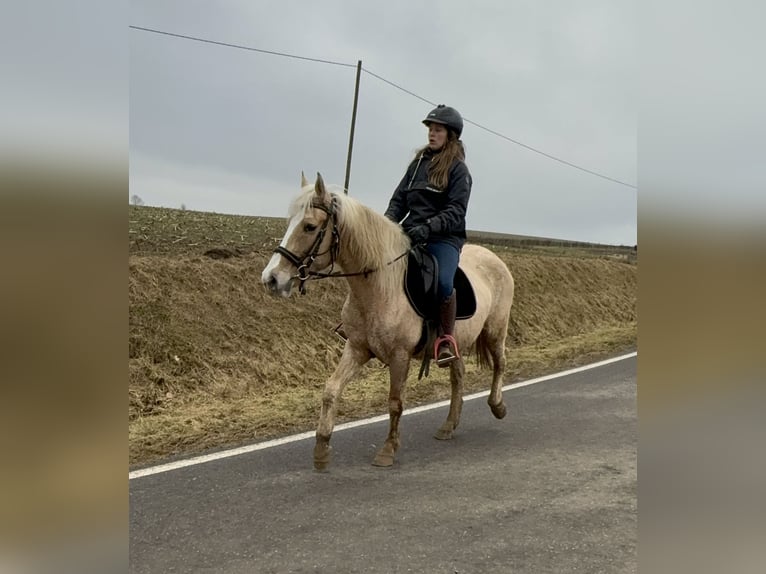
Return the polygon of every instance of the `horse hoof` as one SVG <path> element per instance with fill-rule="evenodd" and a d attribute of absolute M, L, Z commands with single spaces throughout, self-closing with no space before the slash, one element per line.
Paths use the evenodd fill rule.
<path fill-rule="evenodd" d="M 438 440 L 449 440 L 453 439 L 453 430 L 445 428 L 441 428 L 435 433 L 434 437 Z"/>
<path fill-rule="evenodd" d="M 393 466 L 394 462 L 394 456 L 389 454 L 379 453 L 374 459 L 372 463 L 373 466 L 382 467 L 389 467 Z"/>
<path fill-rule="evenodd" d="M 320 443 L 315 447 L 314 454 L 314 469 L 318 471 L 324 471 L 329 464 L 331 457 L 331 447 L 327 444 Z"/>
<path fill-rule="evenodd" d="M 507 410 L 505 404 L 501 402 L 500 404 L 496 405 L 489 404 L 490 408 L 494 416 L 498 419 L 502 419 L 506 416 Z"/>

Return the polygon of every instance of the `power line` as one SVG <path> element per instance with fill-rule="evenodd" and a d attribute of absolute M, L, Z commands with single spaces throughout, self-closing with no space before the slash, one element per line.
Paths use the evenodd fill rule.
<path fill-rule="evenodd" d="M 358 65 L 290 54 L 235 44 L 217 41 L 137 26 L 129 25 L 132 29 L 184 39 L 233 48 L 302 60 L 354 68 Z M 637 190 L 637 186 L 596 172 L 567 161 L 537 149 L 477 123 L 464 117 L 465 122 L 533 152 L 568 166 L 601 178 Z M 430 105 L 436 106 L 437 104 L 363 67 L 362 71 Z"/>
<path fill-rule="evenodd" d="M 255 48 L 247 46 L 217 41 L 202 38 L 179 34 L 153 29 L 130 25 L 129 27 L 133 29 L 179 38 L 228 47 L 263 53 L 303 60 L 354 68 L 357 64 L 352 64 L 302 56 L 267 50 Z"/>
<path fill-rule="evenodd" d="M 431 105 L 435 106 L 438 105 L 396 84 L 378 75 L 363 67 L 362 68 L 363 71 L 384 82 L 414 97 Z"/>
<path fill-rule="evenodd" d="M 464 118 L 464 121 L 471 124 L 492 134 L 507 140 L 515 144 L 553 160 L 582 171 L 601 178 L 629 187 L 637 190 L 637 186 L 596 172 L 582 167 L 539 150 L 525 144 L 479 124 L 468 119 Z"/>
<path fill-rule="evenodd" d="M 574 168 L 598 177 L 629 187 L 637 190 L 637 186 L 613 178 L 582 167 L 537 149 L 477 123 L 464 117 L 464 121 L 479 128 L 531 151 L 542 155 L 548 158 Z M 382 81 L 398 89 L 431 105 L 436 106 L 436 104 L 374 73 L 363 67 L 362 70 Z"/>

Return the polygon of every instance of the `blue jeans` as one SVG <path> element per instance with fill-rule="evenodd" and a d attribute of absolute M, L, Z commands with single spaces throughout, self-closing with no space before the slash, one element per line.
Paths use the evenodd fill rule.
<path fill-rule="evenodd" d="M 442 301 L 450 296 L 453 290 L 453 284 L 454 278 L 459 262 L 460 253 L 452 244 L 445 242 L 429 242 L 426 246 L 428 252 L 434 256 L 437 260 L 439 269 L 438 286 L 438 296 L 440 301 Z"/>

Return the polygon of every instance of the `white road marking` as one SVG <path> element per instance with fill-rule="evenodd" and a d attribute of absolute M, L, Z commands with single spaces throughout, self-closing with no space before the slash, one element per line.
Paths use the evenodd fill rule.
<path fill-rule="evenodd" d="M 315 430 L 302 433 L 222 451 L 136 470 L 129 473 L 129 480 L 166 472 L 186 467 L 266 449 L 315 437 Z M 556 373 L 504 386 L 503 392 L 563 377 L 637 356 L 637 351 L 628 354 Z M 388 420 L 390 415 L 386 414 L 375 417 L 341 424 L 336 426 L 333 433 Z M 450 405 L 448 400 L 438 402 L 405 410 L 402 416 L 406 416 Z M 464 401 L 485 397 L 489 395 L 489 390 L 464 396 Z"/>

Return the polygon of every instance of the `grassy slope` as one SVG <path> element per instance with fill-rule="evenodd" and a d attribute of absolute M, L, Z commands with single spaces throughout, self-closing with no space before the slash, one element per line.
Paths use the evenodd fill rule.
<path fill-rule="evenodd" d="M 131 464 L 145 463 L 166 457 L 314 428 L 323 384 L 339 358 L 341 345 L 330 331 L 337 323 L 347 285 L 341 280 L 312 283 L 307 297 L 285 300 L 268 297 L 259 283 L 260 273 L 286 224 L 280 219 L 222 215 L 143 207 L 130 207 L 129 314 L 129 431 Z M 518 286 L 509 329 L 507 383 L 586 362 L 636 347 L 637 265 L 630 262 L 631 250 L 616 248 L 610 254 L 604 247 L 521 245 L 516 237 L 504 242 L 493 236 L 490 246 L 510 267 Z M 373 360 L 361 380 L 346 388 L 339 411 L 339 422 L 386 411 L 387 373 Z M 449 396 L 448 373 L 434 368 L 430 377 L 417 382 L 415 366 L 408 381 L 407 406 Z M 466 392 L 488 389 L 489 373 L 477 371 L 469 359 Z M 234 256 L 217 260 L 203 254 L 214 247 Z"/>

